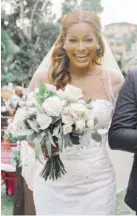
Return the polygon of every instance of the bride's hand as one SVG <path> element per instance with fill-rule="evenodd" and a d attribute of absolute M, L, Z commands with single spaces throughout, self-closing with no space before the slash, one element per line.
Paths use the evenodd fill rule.
<path fill-rule="evenodd" d="M 42 145 L 41 149 L 45 160 L 49 159 L 49 158 L 46 147 L 45 145 Z M 58 154 L 59 154 L 59 150 L 58 147 L 52 147 L 52 156 L 54 156 Z M 35 148 L 35 144 L 31 143 L 29 143 L 29 146 L 33 148 L 34 150 Z"/>
<path fill-rule="evenodd" d="M 45 160 L 49 159 L 49 158 L 45 144 L 43 147 L 42 145 L 42 152 Z M 52 147 L 52 156 L 58 155 L 59 154 L 59 150 L 58 147 Z"/>

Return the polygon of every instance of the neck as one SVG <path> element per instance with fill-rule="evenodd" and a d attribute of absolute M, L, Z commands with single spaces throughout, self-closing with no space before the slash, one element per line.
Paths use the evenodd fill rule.
<path fill-rule="evenodd" d="M 96 71 L 97 67 L 94 63 L 91 67 L 91 65 L 88 67 L 83 68 L 79 68 L 74 65 L 70 64 L 69 66 L 69 70 L 71 74 L 72 77 L 82 77 L 80 78 L 94 74 Z"/>

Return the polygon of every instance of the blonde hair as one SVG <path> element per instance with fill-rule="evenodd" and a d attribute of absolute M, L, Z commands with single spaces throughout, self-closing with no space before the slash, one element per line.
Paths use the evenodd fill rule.
<path fill-rule="evenodd" d="M 92 12 L 77 10 L 76 10 L 67 14 L 62 20 L 62 26 L 60 34 L 57 39 L 55 43 L 55 47 L 52 54 L 51 64 L 50 69 L 48 75 L 50 83 L 51 83 L 57 87 L 57 89 L 60 89 L 65 87 L 71 81 L 71 77 L 69 72 L 68 70 L 68 66 L 69 60 L 67 55 L 66 52 L 63 47 L 64 45 L 64 39 L 66 35 L 68 29 L 71 25 L 83 22 L 91 25 L 93 29 L 95 35 L 98 41 L 99 45 L 99 49 L 97 49 L 96 57 L 95 57 L 94 61 L 96 64 L 100 64 L 100 59 L 103 57 L 104 53 L 104 43 L 102 38 L 101 29 L 101 25 L 99 17 L 94 13 Z"/>

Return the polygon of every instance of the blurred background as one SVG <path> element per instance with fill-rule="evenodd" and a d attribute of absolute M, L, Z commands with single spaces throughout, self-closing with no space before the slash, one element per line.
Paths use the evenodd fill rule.
<path fill-rule="evenodd" d="M 72 0 L 65 1 L 61 0 L 2 0 L 1 3 L 2 20 L 1 18 L 2 48 L 2 86 L 11 83 L 15 85 L 20 85 L 24 87 L 28 86 L 28 84 L 38 66 L 53 44 L 60 30 L 60 21 L 63 15 L 69 11 L 79 6 L 83 9 L 96 12 L 100 15 L 103 27 L 103 31 L 107 38 L 118 63 L 122 71 L 127 72 L 131 66 L 137 63 L 137 18 L 135 9 L 137 5 L 137 0 Z"/>
<path fill-rule="evenodd" d="M 14 142 L 5 143 L 4 134 L 9 123 L 13 118 L 18 106 L 19 101 L 25 98 L 28 85 L 34 73 L 45 56 L 53 45 L 60 30 L 60 22 L 63 16 L 69 11 L 78 7 L 87 10 L 97 12 L 101 19 L 103 33 L 106 37 L 118 64 L 124 76 L 128 73 L 128 69 L 136 64 L 137 64 L 137 19 L 136 14 L 137 4 L 137 0 L 1 0 L 1 73 L 1 108 L 1 115 L 2 158 L 2 215 L 12 215 L 13 209 L 13 204 L 16 169 L 15 164 L 12 163 L 13 156 L 12 155 L 12 149 L 15 145 Z M 117 214 L 130 214 L 132 213 L 128 207 L 123 203 L 125 191 L 122 191 L 117 198 Z"/>

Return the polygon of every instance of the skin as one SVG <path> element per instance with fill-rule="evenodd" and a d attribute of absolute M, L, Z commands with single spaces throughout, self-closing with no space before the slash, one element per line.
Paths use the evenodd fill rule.
<path fill-rule="evenodd" d="M 99 46 L 98 42 L 91 25 L 90 25 L 86 23 L 80 23 L 78 24 L 74 24 L 68 28 L 64 42 L 65 47 L 67 55 L 69 58 L 69 68 L 71 75 L 71 84 L 75 85 L 83 90 L 84 97 L 83 98 L 84 100 L 88 100 L 90 98 L 94 100 L 99 99 L 103 99 L 108 100 L 108 98 L 102 79 L 101 67 L 96 65 L 93 61 L 96 55 L 96 50 Z M 83 56 L 86 56 L 82 58 L 79 58 Z"/>

